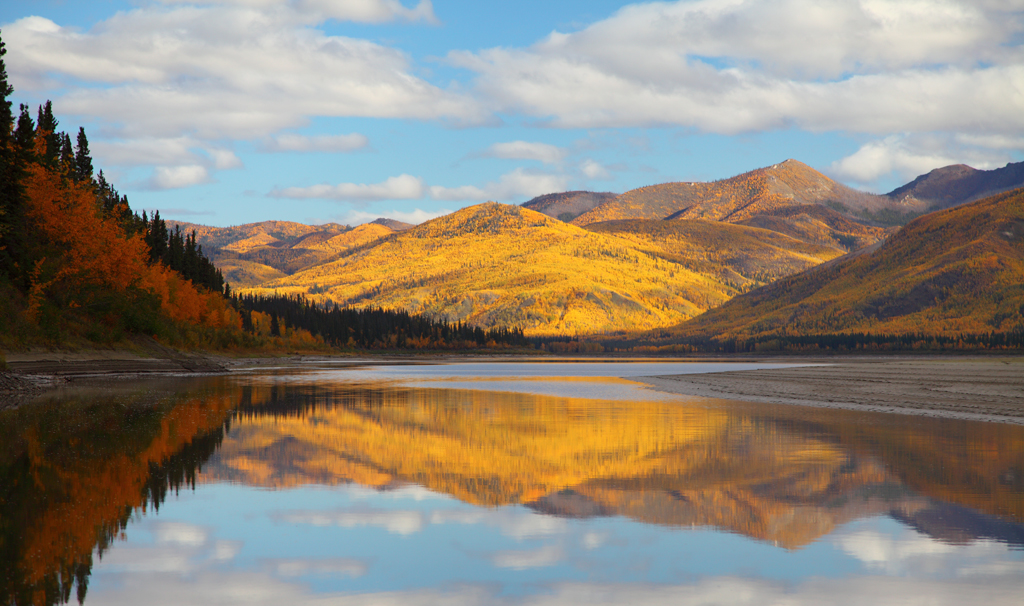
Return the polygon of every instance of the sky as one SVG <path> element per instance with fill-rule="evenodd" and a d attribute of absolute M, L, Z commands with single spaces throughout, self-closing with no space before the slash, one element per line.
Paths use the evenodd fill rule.
<path fill-rule="evenodd" d="M 0 27 L 15 104 L 53 102 L 60 129 L 73 134 L 83 126 L 95 163 L 136 209 L 159 210 L 165 218 L 222 226 L 267 220 L 358 224 L 384 216 L 415 223 L 484 201 L 522 203 L 537 195 L 578 189 L 619 193 L 658 182 L 718 180 L 793 157 L 852 187 L 881 194 L 935 168 L 960 162 L 984 170 L 1024 160 L 1024 0 L 704 0 L 646 3 L 598 0 L 21 0 L 0 3 Z"/>

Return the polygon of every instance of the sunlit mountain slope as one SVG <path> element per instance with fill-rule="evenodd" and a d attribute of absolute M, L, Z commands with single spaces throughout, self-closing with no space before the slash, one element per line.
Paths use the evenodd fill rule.
<path fill-rule="evenodd" d="M 717 227 L 712 224 L 665 227 L 666 236 L 661 242 L 658 230 L 648 229 L 645 235 L 611 227 L 594 233 L 523 208 L 490 203 L 467 208 L 344 254 L 336 260 L 260 286 L 255 292 L 302 293 L 344 305 L 396 308 L 486 327 L 522 327 L 527 334 L 587 334 L 673 324 L 717 305 L 775 273 L 789 273 L 842 254 L 838 250 L 808 244 L 762 230 L 738 226 L 724 226 L 731 236 L 714 235 Z M 712 252 L 716 239 L 722 246 L 743 243 L 732 253 Z"/>
<path fill-rule="evenodd" d="M 524 202 L 521 206 L 563 221 L 571 221 L 576 217 L 617 196 L 617 194 L 606 192 L 570 191 L 543 195 Z"/>
<path fill-rule="evenodd" d="M 344 232 L 326 231 L 312 232 L 290 243 L 275 239 L 264 244 L 252 244 L 271 237 L 265 234 L 236 242 L 214 253 L 215 262 L 225 275 L 225 279 L 236 288 L 246 288 L 284 277 L 306 268 L 318 265 L 332 260 L 347 250 L 365 245 L 395 232 L 382 224 L 368 223 Z"/>
<path fill-rule="evenodd" d="M 732 337 L 842 333 L 900 334 L 915 333 L 954 336 L 963 333 L 1005 332 L 1024 329 L 1024 188 L 916 219 L 887 240 L 877 251 L 855 254 L 782 280 L 741 296 L 652 340 L 660 342 L 683 336 Z"/>
<path fill-rule="evenodd" d="M 659 184 L 632 190 L 598 206 L 573 220 L 573 224 L 582 226 L 601 221 L 625 219 L 707 219 L 734 223 L 788 206 L 815 204 L 831 204 L 857 211 L 890 208 L 894 203 L 889 198 L 860 192 L 838 183 L 800 162 L 791 159 L 776 165 L 751 171 L 731 178 L 713 182 L 680 182 Z"/>
<path fill-rule="evenodd" d="M 640 248 L 654 253 L 661 257 L 703 274 L 716 275 L 725 282 L 751 288 L 806 269 L 842 255 L 846 251 L 837 245 L 829 246 L 806 242 L 775 231 L 719 222 L 692 220 L 658 221 L 654 220 L 624 220 L 590 224 L 587 229 L 596 233 L 614 235 L 633 242 Z"/>

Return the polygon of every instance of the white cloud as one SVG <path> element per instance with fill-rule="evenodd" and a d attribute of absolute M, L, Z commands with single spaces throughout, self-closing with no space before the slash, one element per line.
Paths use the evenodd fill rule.
<path fill-rule="evenodd" d="M 495 201 L 504 202 L 524 198 L 531 198 L 536 196 L 566 190 L 569 179 L 563 175 L 530 172 L 520 168 L 501 176 L 497 182 L 488 183 L 482 187 L 472 186 L 463 186 L 451 188 L 439 186 L 429 187 L 430 197 L 436 200 L 459 201 Z"/>
<path fill-rule="evenodd" d="M 394 21 L 400 21 L 438 23 L 430 0 L 421 0 L 415 7 L 407 8 L 396 0 L 291 0 L 282 3 L 278 0 L 159 0 L 165 4 L 185 4 L 201 6 L 222 5 L 242 6 L 266 9 L 284 4 L 298 13 L 309 15 L 310 19 L 318 20 L 333 19 L 337 20 L 379 24 Z"/>
<path fill-rule="evenodd" d="M 186 166 L 166 167 L 159 166 L 155 168 L 151 177 L 143 184 L 145 188 L 162 190 L 182 188 L 210 182 L 209 174 L 206 167 L 199 165 L 184 165 Z"/>
<path fill-rule="evenodd" d="M 416 225 L 435 218 L 451 213 L 451 209 L 439 209 L 435 211 L 426 211 L 418 208 L 411 211 L 406 211 L 390 210 L 377 213 L 373 212 L 354 210 L 347 212 L 339 221 L 351 225 L 356 225 L 372 221 L 378 218 L 388 218 Z"/>
<path fill-rule="evenodd" d="M 565 156 L 565 150 L 553 145 L 537 142 L 513 141 L 493 144 L 484 155 L 491 157 L 505 159 L 534 160 L 549 164 L 559 164 Z"/>
<path fill-rule="evenodd" d="M 308 18 L 291 5 L 256 6 L 243 3 L 206 6 L 145 7 L 118 13 L 84 33 L 39 17 L 28 17 L 4 26 L 4 38 L 9 50 L 7 62 L 13 84 L 18 89 L 56 88 L 62 83 L 72 83 L 71 92 L 54 100 L 61 113 L 93 117 L 108 131 L 123 137 L 177 137 L 186 135 L 205 140 L 257 138 L 305 124 L 311 116 L 350 116 L 475 121 L 484 117 L 477 103 L 462 95 L 446 92 L 411 74 L 408 58 L 400 51 L 364 40 L 328 35 L 309 26 Z M 323 4 L 354 10 L 360 6 L 400 6 L 392 1 Z M 418 10 L 428 10 L 430 5 L 421 3 Z"/>
<path fill-rule="evenodd" d="M 260 150 L 271 152 L 315 152 L 342 153 L 354 151 L 366 148 L 369 143 L 368 137 L 360 134 L 308 136 L 287 133 L 272 137 L 263 143 Z"/>
<path fill-rule="evenodd" d="M 896 175 L 901 182 L 909 181 L 936 168 L 961 163 L 980 169 L 992 169 L 1003 165 L 1012 159 L 1003 144 L 1008 137 L 999 136 L 987 137 L 972 137 L 941 135 L 893 135 L 883 139 L 869 142 L 860 147 L 856 152 L 833 163 L 828 172 L 841 180 L 867 186 L 891 175 Z"/>
<path fill-rule="evenodd" d="M 311 198 L 331 199 L 342 201 L 372 201 L 418 199 L 423 197 L 425 190 L 422 179 L 404 174 L 396 177 L 391 177 L 381 183 L 375 184 L 366 184 L 344 183 L 333 185 L 324 184 L 307 187 L 293 187 L 272 190 L 269 195 L 273 197 L 306 199 Z"/>
<path fill-rule="evenodd" d="M 607 180 L 611 178 L 608 169 L 599 163 L 591 159 L 587 159 L 581 164 L 580 169 L 585 176 L 591 179 L 598 180 Z"/>
<path fill-rule="evenodd" d="M 554 33 L 528 49 L 495 48 L 477 53 L 455 52 L 448 56 L 453 63 L 478 72 L 476 90 L 501 110 L 546 118 L 556 126 L 572 128 L 678 125 L 709 132 L 729 134 L 796 127 L 814 131 L 836 130 L 885 134 L 896 132 L 960 131 L 981 134 L 1024 133 L 1024 56 L 1020 44 L 1023 17 L 1010 6 L 949 0 L 924 3 L 893 0 L 702 0 L 695 2 L 649 3 L 627 6 L 609 18 L 572 34 Z"/>

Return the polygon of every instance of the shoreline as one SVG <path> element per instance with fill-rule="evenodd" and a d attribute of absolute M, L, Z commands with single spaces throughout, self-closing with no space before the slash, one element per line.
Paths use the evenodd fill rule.
<path fill-rule="evenodd" d="M 634 380 L 666 393 L 756 403 L 879 412 L 1024 425 L 1024 356 L 986 359 L 969 358 L 950 359 L 848 359 L 814 360 L 822 365 L 751 371 L 730 371 L 717 373 L 639 377 Z"/>

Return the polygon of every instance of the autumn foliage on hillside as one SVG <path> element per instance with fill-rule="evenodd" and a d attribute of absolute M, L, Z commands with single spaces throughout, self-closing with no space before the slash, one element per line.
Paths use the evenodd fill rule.
<path fill-rule="evenodd" d="M 823 343 L 830 340 L 839 344 L 853 337 L 852 348 L 872 343 L 879 348 L 915 348 L 915 340 L 941 347 L 1020 347 L 1024 342 L 1024 188 L 916 219 L 874 251 L 847 257 L 740 296 L 692 321 L 638 340 L 650 346 L 735 340 Z"/>

